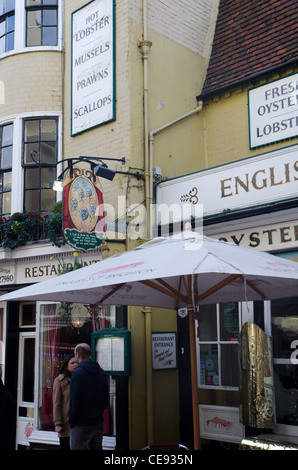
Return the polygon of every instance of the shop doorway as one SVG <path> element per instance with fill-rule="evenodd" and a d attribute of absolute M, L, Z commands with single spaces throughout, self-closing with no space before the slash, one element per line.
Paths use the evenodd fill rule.
<path fill-rule="evenodd" d="M 34 428 L 34 386 L 35 364 L 35 333 L 29 332 L 21 332 L 19 336 L 19 349 L 18 372 L 17 408 L 16 448 L 18 449 L 30 445 L 28 440 Z"/>

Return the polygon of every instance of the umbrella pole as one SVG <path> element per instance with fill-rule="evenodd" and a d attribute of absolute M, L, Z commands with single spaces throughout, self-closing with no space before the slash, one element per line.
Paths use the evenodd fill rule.
<path fill-rule="evenodd" d="M 195 321 L 193 317 L 193 308 L 188 308 L 189 324 L 190 350 L 191 374 L 192 398 L 193 423 L 194 445 L 194 450 L 200 450 L 200 439 L 199 416 L 198 391 L 197 372 L 196 342 L 195 325 Z"/>

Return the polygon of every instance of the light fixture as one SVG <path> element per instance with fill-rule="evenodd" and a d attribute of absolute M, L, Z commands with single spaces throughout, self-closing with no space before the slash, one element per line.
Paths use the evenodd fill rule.
<path fill-rule="evenodd" d="M 55 191 L 59 192 L 60 191 L 62 192 L 63 190 L 62 181 L 58 180 L 54 180 L 56 181 L 51 181 L 49 184 L 50 188 L 54 190 Z"/>
<path fill-rule="evenodd" d="M 94 170 L 94 175 L 107 179 L 111 181 L 113 180 L 116 174 L 121 174 L 133 176 L 139 180 L 144 178 L 144 176 L 138 172 L 134 173 L 114 170 L 109 169 L 103 162 L 102 164 L 94 167 L 93 172 Z"/>
<path fill-rule="evenodd" d="M 83 317 L 72 317 L 71 322 L 74 328 L 79 329 L 83 326 L 85 322 L 85 318 Z"/>
<path fill-rule="evenodd" d="M 79 162 L 86 162 L 89 164 L 94 175 L 94 181 L 96 177 L 95 168 L 100 167 L 106 169 L 106 175 L 102 177 L 112 180 L 115 174 L 114 170 L 109 170 L 107 166 L 103 162 L 103 160 L 116 161 L 121 162 L 123 166 L 125 163 L 125 157 L 117 158 L 96 157 L 84 156 L 80 156 L 78 157 L 70 158 L 61 160 L 52 165 L 57 166 L 58 164 L 67 163 L 67 165 L 62 172 L 55 181 L 49 182 L 49 187 L 55 191 L 63 191 L 62 182 L 63 176 L 65 172 L 69 170 L 70 176 L 72 179 L 74 165 Z M 31 150 L 31 159 L 37 164 L 36 158 L 37 160 L 39 153 L 35 150 Z M 99 161 L 101 165 L 98 165 Z M 130 174 L 129 172 L 125 174 Z M 110 177 L 106 176 L 109 175 Z"/>

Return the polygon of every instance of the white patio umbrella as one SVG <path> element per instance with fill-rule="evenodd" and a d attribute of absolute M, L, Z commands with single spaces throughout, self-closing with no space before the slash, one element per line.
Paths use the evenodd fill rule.
<path fill-rule="evenodd" d="M 234 301 L 259 300 L 293 297 L 298 295 L 298 264 L 294 262 L 232 244 L 201 236 L 195 233 L 186 231 L 181 234 L 166 238 L 156 238 L 132 250 L 109 258 L 97 263 L 46 281 L 20 289 L 0 297 L 1 301 L 24 300 L 64 301 L 78 303 L 146 306 L 173 309 L 184 307 L 189 308 L 190 345 L 192 384 L 194 446 L 196 450 L 200 446 L 198 409 L 196 353 L 194 319 L 192 314 L 199 304 L 221 303 Z"/>

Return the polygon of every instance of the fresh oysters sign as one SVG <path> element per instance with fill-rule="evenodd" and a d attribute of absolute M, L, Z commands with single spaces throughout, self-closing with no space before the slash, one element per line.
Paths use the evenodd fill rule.
<path fill-rule="evenodd" d="M 115 119 L 114 72 L 114 0 L 94 0 L 72 14 L 72 100 L 71 133 L 74 135 Z"/>
<path fill-rule="evenodd" d="M 66 242 L 70 245 L 77 249 L 85 251 L 97 249 L 102 243 L 104 238 L 104 226 L 103 203 L 102 193 L 98 177 L 95 182 L 93 171 L 74 167 L 72 176 L 68 170 L 63 181 L 63 231 Z"/>

